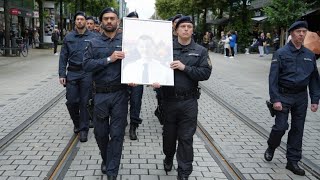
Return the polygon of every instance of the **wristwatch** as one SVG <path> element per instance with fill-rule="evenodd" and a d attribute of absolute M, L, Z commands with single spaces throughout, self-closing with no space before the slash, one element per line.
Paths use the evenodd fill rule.
<path fill-rule="evenodd" d="M 112 63 L 112 61 L 110 57 L 107 57 L 107 61 L 108 65 L 110 63 Z"/>

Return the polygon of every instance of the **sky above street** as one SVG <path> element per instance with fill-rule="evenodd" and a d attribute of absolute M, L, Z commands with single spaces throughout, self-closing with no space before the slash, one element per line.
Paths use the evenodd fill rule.
<path fill-rule="evenodd" d="M 155 11 L 155 0 L 126 0 L 127 4 L 128 9 L 129 7 L 129 12 L 136 11 L 141 19 L 148 19 L 152 16 Z"/>

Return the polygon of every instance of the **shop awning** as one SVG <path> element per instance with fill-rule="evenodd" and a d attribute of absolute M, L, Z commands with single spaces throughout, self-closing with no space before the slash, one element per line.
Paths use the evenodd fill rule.
<path fill-rule="evenodd" d="M 259 22 L 264 20 L 267 19 L 267 16 L 260 16 L 262 17 L 258 17 L 250 18 L 255 21 L 259 21 Z"/>

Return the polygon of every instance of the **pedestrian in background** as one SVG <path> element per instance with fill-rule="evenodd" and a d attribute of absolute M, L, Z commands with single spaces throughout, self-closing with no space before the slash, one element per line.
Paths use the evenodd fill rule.
<path fill-rule="evenodd" d="M 99 148 L 102 159 L 101 170 L 103 174 L 107 174 L 108 180 L 113 180 L 117 179 L 120 163 L 127 120 L 128 108 L 128 96 L 127 85 L 121 84 L 121 62 L 125 55 L 122 49 L 122 32 L 118 30 L 120 20 L 117 12 L 113 7 L 108 7 L 101 11 L 99 18 L 103 32 L 101 36 L 98 36 L 90 41 L 85 53 L 83 66 L 86 72 L 93 72 L 94 92 L 95 90 L 94 103 L 94 130 L 95 138 Z"/>
<path fill-rule="evenodd" d="M 258 40 L 257 38 L 258 43 L 259 57 L 263 57 L 264 55 L 264 49 L 266 38 L 265 39 L 265 34 L 262 32 L 258 38 Z"/>
<path fill-rule="evenodd" d="M 198 82 L 209 79 L 211 72 L 211 62 L 209 58 L 207 50 L 193 41 L 192 37 L 194 26 L 190 17 L 186 16 L 179 19 L 176 25 L 176 31 L 178 36 L 177 41 L 174 41 L 173 46 L 174 61 L 169 65 L 174 71 L 174 86 L 164 86 L 160 88 L 160 92 L 163 98 L 164 126 L 163 129 L 163 151 L 165 155 L 164 164 L 164 169 L 166 172 L 172 170 L 174 156 L 177 150 L 176 156 L 178 163 L 178 180 L 187 180 L 193 169 L 192 163 L 194 158 L 193 149 L 193 136 L 196 130 L 197 126 L 198 104 L 197 100 L 200 95 L 198 84 Z M 160 84 L 153 84 L 154 88 L 159 88 Z M 178 148 L 176 146 L 178 140 Z"/>
<path fill-rule="evenodd" d="M 59 79 L 60 83 L 66 87 L 66 98 L 67 100 L 66 105 L 74 125 L 74 133 L 80 132 L 80 142 L 86 142 L 88 134 L 89 126 L 89 114 L 87 110 L 87 105 L 90 98 L 92 94 L 92 74 L 84 71 L 82 67 L 83 59 L 83 55 L 86 47 L 91 39 L 95 37 L 93 33 L 86 29 L 86 19 L 84 12 L 79 11 L 74 15 L 75 23 L 75 29 L 71 32 L 66 35 L 63 41 L 59 61 Z"/>
<path fill-rule="evenodd" d="M 206 34 L 204 35 L 202 40 L 203 44 L 203 48 L 204 46 L 208 51 L 209 47 L 210 38 L 210 34 L 208 31 L 204 33 Z"/>
<path fill-rule="evenodd" d="M 54 29 L 52 33 L 51 39 L 53 43 L 54 49 L 54 55 L 60 55 L 57 53 L 57 49 L 59 38 L 59 30 L 58 29 Z"/>
<path fill-rule="evenodd" d="M 317 112 L 320 95 L 320 81 L 315 56 L 309 49 L 305 48 L 302 44 L 306 35 L 308 26 L 305 21 L 297 21 L 290 26 L 289 30 L 288 30 L 292 38 L 286 45 L 278 50 L 275 54 L 272 61 L 269 76 L 269 88 L 270 100 L 273 104 L 276 116 L 275 123 L 272 128 L 268 141 L 268 147 L 263 157 L 270 162 L 273 158 L 275 150 L 280 144 L 283 136 L 289 127 L 288 121 L 289 111 L 291 114 L 291 127 L 288 134 L 287 145 L 287 150 L 286 154 L 287 162 L 286 168 L 296 174 L 301 176 L 305 176 L 305 171 L 298 166 L 298 162 L 301 160 L 302 148 L 302 140 L 306 115 L 308 106 L 308 88 L 311 101 L 311 112 Z"/>
<path fill-rule="evenodd" d="M 238 50 L 238 35 L 237 31 L 234 31 L 236 41 L 235 42 L 234 50 L 234 54 L 236 57 Z"/>
<path fill-rule="evenodd" d="M 230 31 L 230 36 L 229 37 L 230 41 L 229 39 L 230 43 L 229 41 L 231 53 L 230 58 L 234 58 L 235 52 L 234 48 L 235 49 L 236 40 L 236 36 L 234 31 Z"/>
<path fill-rule="evenodd" d="M 3 47 L 4 41 L 4 36 L 5 38 L 4 33 L 5 35 L 3 27 L 1 25 L 0 28 L 0 47 Z"/>
<path fill-rule="evenodd" d="M 272 34 L 268 33 L 266 35 L 265 43 L 264 48 L 265 46 L 265 54 L 268 55 L 269 55 L 270 51 L 270 49 L 272 42 L 271 35 Z"/>

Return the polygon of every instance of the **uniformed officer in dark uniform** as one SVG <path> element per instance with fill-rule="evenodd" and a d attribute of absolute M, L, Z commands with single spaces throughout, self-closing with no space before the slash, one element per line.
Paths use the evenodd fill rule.
<path fill-rule="evenodd" d="M 66 104 L 70 115 L 74 125 L 74 132 L 77 133 L 80 131 L 80 142 L 86 142 L 88 133 L 89 125 L 89 115 L 86 106 L 91 95 L 92 83 L 92 77 L 91 73 L 85 72 L 82 67 L 83 57 L 84 51 L 90 40 L 96 36 L 86 29 L 86 19 L 84 12 L 77 12 L 74 17 L 75 21 L 75 29 L 69 33 L 65 36 L 61 50 L 59 62 L 59 80 L 62 85 L 66 86 L 66 97 L 67 101 Z"/>
<path fill-rule="evenodd" d="M 287 163 L 286 168 L 298 175 L 305 176 L 305 171 L 298 166 L 298 161 L 300 161 L 302 152 L 302 141 L 304 126 L 308 104 L 308 96 L 307 87 L 309 87 L 309 91 L 311 102 L 311 111 L 315 112 L 318 108 L 320 89 L 320 82 L 316 62 L 315 55 L 309 50 L 302 45 L 307 31 L 308 26 L 306 22 L 302 21 L 294 22 L 289 29 L 289 32 L 292 37 L 291 41 L 282 48 L 277 51 L 274 56 L 271 65 L 269 77 L 269 89 L 270 99 L 276 112 L 275 124 L 273 126 L 268 141 L 268 147 L 264 155 L 264 156 L 267 161 L 271 161 L 274 155 L 275 149 L 280 145 L 282 137 L 288 129 L 288 115 L 291 111 L 291 128 L 288 134 L 287 147 L 287 151 L 286 155 L 287 159 Z"/>
<path fill-rule="evenodd" d="M 130 87 L 128 88 L 130 99 L 130 123 L 129 136 L 131 140 L 137 140 L 137 135 L 136 130 L 142 122 L 142 118 L 141 120 L 140 115 L 142 101 L 143 89 L 143 85 L 136 85 L 138 86 Z M 134 11 L 127 15 L 127 17 L 132 18 L 139 18 L 138 13 Z"/>
<path fill-rule="evenodd" d="M 101 171 L 108 176 L 108 180 L 112 180 L 117 178 L 120 162 L 125 131 L 126 122 L 128 110 L 128 98 L 127 85 L 121 85 L 121 61 L 124 57 L 124 52 L 122 52 L 122 33 L 118 29 L 120 22 L 117 11 L 113 8 L 110 7 L 103 10 L 102 11 L 99 17 L 101 23 L 101 27 L 103 31 L 102 35 L 91 40 L 85 54 L 83 66 L 86 72 L 93 72 L 94 89 L 95 93 L 94 100 L 94 114 L 95 118 L 94 123 L 94 134 L 101 153 L 102 158 Z"/>
<path fill-rule="evenodd" d="M 171 171 L 173 164 L 173 160 L 176 149 L 176 144 L 178 140 L 177 154 L 176 156 L 178 163 L 178 179 L 184 180 L 188 178 L 193 169 L 192 164 L 194 155 L 193 152 L 193 136 L 195 133 L 197 126 L 198 104 L 197 100 L 200 95 L 198 84 L 199 81 L 203 81 L 209 79 L 212 69 L 207 50 L 193 41 L 192 36 L 194 28 L 191 18 L 187 16 L 182 16 L 176 24 L 176 31 L 178 36 L 177 41 L 173 41 L 173 51 L 174 61 L 169 65 L 174 71 L 174 86 L 164 86 L 160 88 L 160 94 L 162 95 L 163 103 L 164 122 L 163 133 L 163 151 L 166 156 L 164 160 L 164 171 Z"/>

